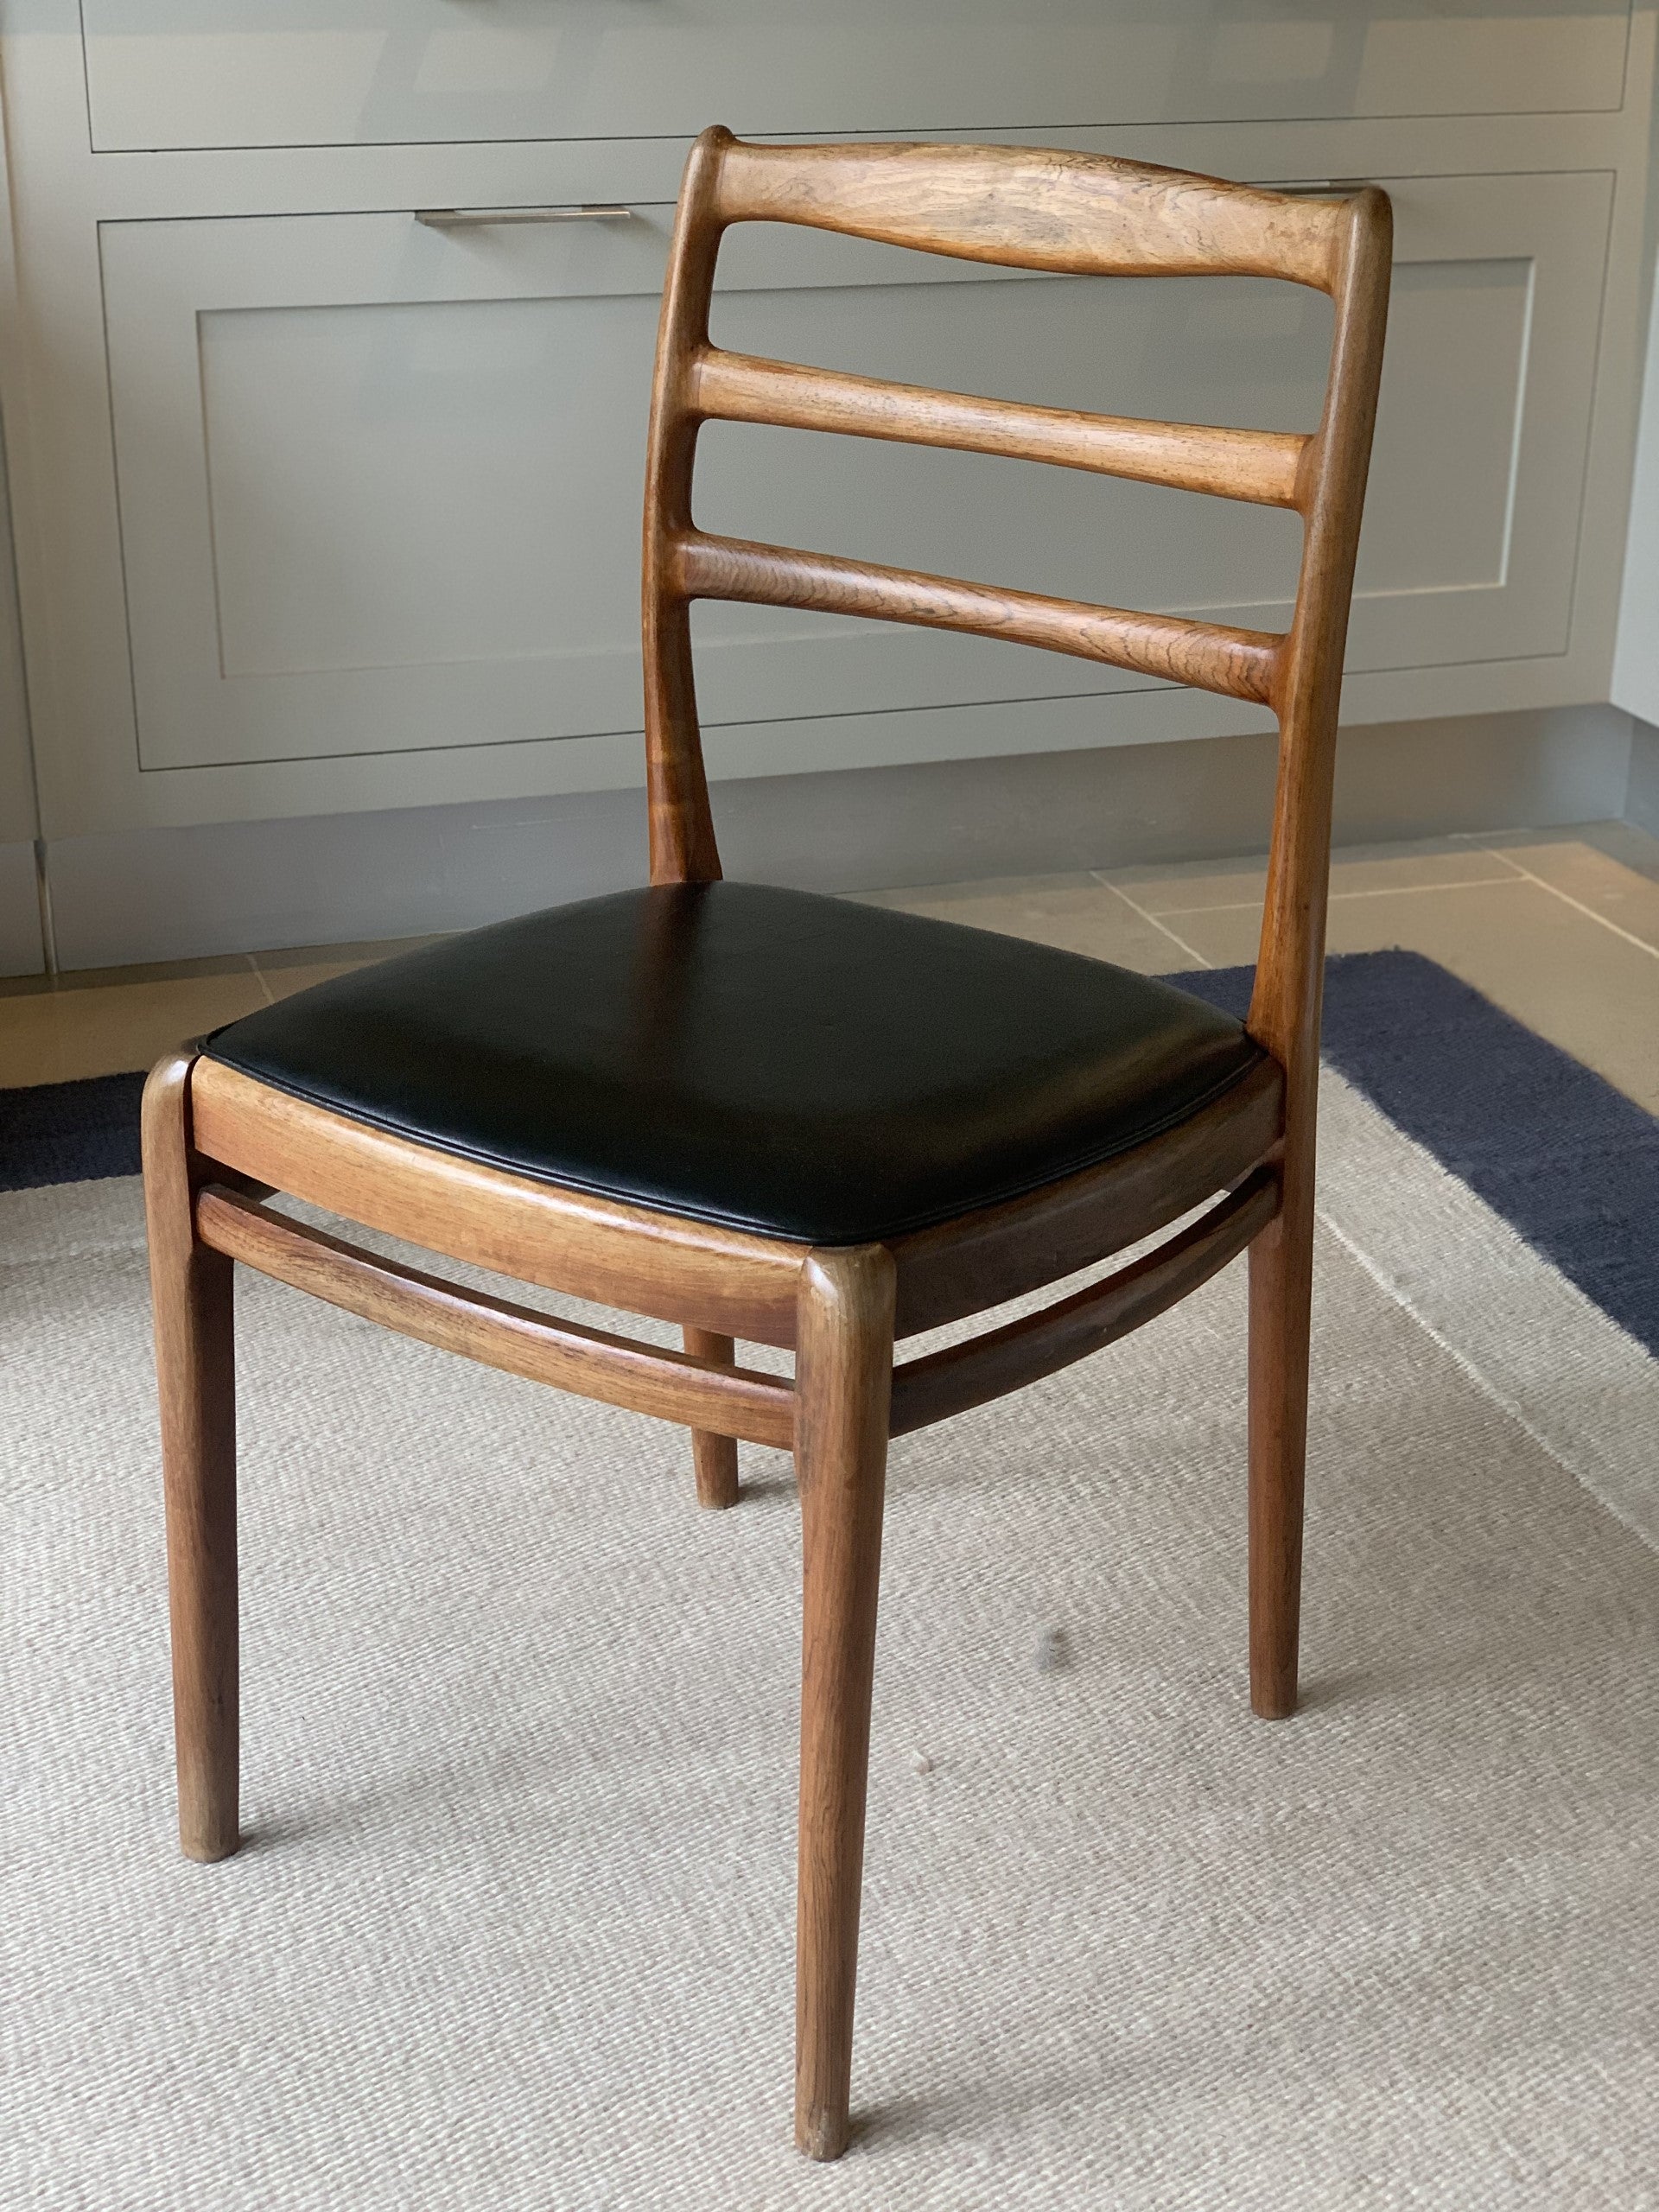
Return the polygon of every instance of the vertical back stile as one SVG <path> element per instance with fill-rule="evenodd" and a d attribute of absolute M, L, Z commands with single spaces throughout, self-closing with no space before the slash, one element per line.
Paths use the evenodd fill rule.
<path fill-rule="evenodd" d="M 708 790 L 697 715 L 688 600 L 675 585 L 671 550 L 673 539 L 690 528 L 690 489 L 699 419 L 686 404 L 687 365 L 708 340 L 709 305 L 722 226 L 715 212 L 720 162 L 732 134 L 716 128 L 702 134 L 689 161 L 677 207 L 659 325 L 648 438 L 643 555 L 643 646 L 651 876 L 652 883 L 715 880 L 721 874 Z"/>
<path fill-rule="evenodd" d="M 1294 616 L 1285 645 L 1275 708 L 1280 725 L 1279 764 L 1262 939 L 1248 1028 L 1287 1069 L 1293 1121 L 1306 1114 L 1316 1084 L 1336 739 L 1350 604 L 1382 362 L 1391 257 L 1392 213 L 1386 194 L 1370 187 L 1352 198 L 1332 287 L 1335 313 L 1331 365 L 1321 423 L 1308 454 L 1304 545 Z"/>

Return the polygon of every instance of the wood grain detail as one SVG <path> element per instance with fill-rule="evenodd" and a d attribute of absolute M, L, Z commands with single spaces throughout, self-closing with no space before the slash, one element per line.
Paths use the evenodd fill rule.
<path fill-rule="evenodd" d="M 817 1252 L 802 1273 L 798 1382 L 800 1402 L 797 1447 L 804 1547 L 801 1721 L 798 1840 L 796 2142 L 814 2159 L 836 2158 L 848 2143 L 854 2013 L 893 1335 L 894 1271 L 889 1253 L 877 1245 Z"/>
<path fill-rule="evenodd" d="M 720 223 L 752 219 L 791 222 L 954 257 L 1057 273 L 1126 276 L 1238 274 L 1278 276 L 1328 291 L 1339 260 L 1346 202 L 1281 195 L 1268 189 L 1111 157 L 1047 149 L 904 143 L 772 146 L 741 141 L 717 130 L 703 136 L 721 154 L 712 212 Z"/>
<path fill-rule="evenodd" d="M 805 1247 L 731 1230 L 519 1176 L 372 1127 L 264 1084 L 211 1059 L 196 1063 L 191 1087 L 198 1144 L 207 1154 L 272 1187 L 436 1253 L 603 1305 L 762 1343 L 792 1344 L 798 1284 Z"/>
<path fill-rule="evenodd" d="M 697 417 L 809 429 L 1017 458 L 1286 508 L 1297 507 L 1308 435 L 1132 419 L 1052 409 L 917 387 L 704 347 L 690 358 L 686 369 L 684 406 Z"/>
<path fill-rule="evenodd" d="M 647 441 L 642 558 L 642 639 L 650 869 L 652 883 L 715 880 L 721 875 L 699 728 L 688 605 L 671 586 L 667 574 L 670 537 L 689 528 L 698 421 L 681 404 L 683 363 L 708 343 L 709 306 L 722 230 L 713 211 L 724 134 L 706 131 L 693 147 L 683 177 L 664 286 Z"/>
<path fill-rule="evenodd" d="M 1114 609 L 752 542 L 688 532 L 672 541 L 671 575 L 681 595 L 805 608 L 910 625 L 954 630 L 1056 652 L 1264 705 L 1273 701 L 1281 636 L 1193 621 L 1181 617 Z"/>
<path fill-rule="evenodd" d="M 1180 1300 L 1240 1253 L 1279 1211 L 1278 1180 L 1273 1169 L 1263 1168 L 1201 1218 L 1158 1249 L 1064 1300 L 980 1337 L 899 1365 L 894 1371 L 890 1433 L 905 1434 L 1020 1389 L 1117 1340 Z"/>
<path fill-rule="evenodd" d="M 1174 1127 L 1103 1163 L 1033 1192 L 891 1243 L 899 1273 L 897 1332 L 900 1338 L 937 1327 L 1040 1288 L 1165 1228 L 1192 1208 L 1232 1187 L 1275 1154 L 1283 1134 L 1283 1077 L 1275 1063 L 1265 1059 L 1220 1097 Z"/>
<path fill-rule="evenodd" d="M 734 1438 L 694 1428 L 691 1433 L 696 1491 L 699 1504 L 709 1510 L 728 1510 L 737 1503 L 741 1492 L 739 1459 Z M 731 1338 L 688 1326 L 683 1332 L 683 1349 L 690 1355 L 723 1368 L 734 1367 L 736 1347 Z"/>
<path fill-rule="evenodd" d="M 194 1049 L 186 1046 L 160 1061 L 146 1080 L 140 1112 L 165 1510 L 179 1839 L 185 1857 L 207 1863 L 232 1854 L 239 1844 L 239 1646 L 233 1283 L 230 1262 L 201 1243 L 194 1226 L 194 1194 L 201 1170 L 190 1110 Z"/>
<path fill-rule="evenodd" d="M 197 1233 L 209 1248 L 379 1325 L 526 1379 L 696 1428 L 786 1449 L 794 1440 L 794 1394 L 789 1385 L 770 1376 L 637 1341 L 525 1308 L 366 1253 L 227 1189 L 207 1184 L 196 1198 Z"/>
<path fill-rule="evenodd" d="M 1332 283 L 1335 308 L 1332 356 L 1321 423 L 1308 455 L 1303 558 L 1276 705 L 1281 738 L 1260 951 L 1246 1027 L 1284 1067 L 1286 1130 L 1281 1166 L 1283 1210 L 1252 1250 L 1250 1304 L 1249 1582 L 1252 1705 L 1262 1717 L 1287 1718 L 1296 1705 L 1312 1280 L 1317 1101 L 1333 779 L 1345 639 L 1384 345 L 1391 264 L 1392 213 L 1386 194 L 1370 187 L 1344 202 Z"/>

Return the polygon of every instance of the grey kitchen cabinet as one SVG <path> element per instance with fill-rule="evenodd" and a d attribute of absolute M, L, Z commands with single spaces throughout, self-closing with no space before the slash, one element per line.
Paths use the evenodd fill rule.
<path fill-rule="evenodd" d="M 494 0 L 486 8 L 447 0 L 337 0 L 273 9 L 264 0 L 82 0 L 92 145 L 105 150 L 688 135 L 715 118 L 742 130 L 798 135 L 958 130 L 986 137 L 1016 129 L 1175 121 L 1615 109 L 1623 97 L 1631 0 L 1554 0 L 1547 9 L 1460 0 L 1324 0 L 1293 9 L 1278 0 L 1130 0 L 1081 8 L 1075 0 L 968 0 L 925 11 L 887 0 Z"/>
<path fill-rule="evenodd" d="M 643 206 L 627 219 L 435 231 L 399 213 L 109 224 L 102 235 L 116 457 L 141 764 L 149 770 L 583 737 L 638 728 L 637 569 L 641 458 L 668 207 Z M 1398 270 L 1350 666 L 1371 671 L 1563 648 L 1572 607 L 1577 509 L 1591 406 L 1611 180 L 1597 174 L 1397 181 Z M 1270 281 L 1141 283 L 1031 277 L 770 226 L 730 240 L 715 335 L 741 350 L 1062 405 L 1305 429 L 1315 422 L 1330 331 L 1324 296 Z M 1268 628 L 1286 619 L 1300 535 L 1293 515 L 1015 463 L 724 424 L 705 429 L 699 517 L 712 528 L 1109 602 L 1192 611 Z M 704 715 L 714 726 L 1147 689 L 1144 679 L 989 641 L 756 608 L 699 609 Z"/>
<path fill-rule="evenodd" d="M 734 0 L 306 0 L 282 11 L 220 0 L 0 0 L 13 253 L 0 261 L 0 360 L 41 834 L 64 837 L 614 789 L 639 779 L 638 523 L 649 373 L 666 234 L 690 133 L 715 118 L 753 131 L 1016 137 L 1262 181 L 1382 180 L 1395 198 L 1398 245 L 1390 340 L 1348 663 L 1348 719 L 1377 721 L 1606 698 L 1630 468 L 1655 18 L 1606 0 L 1521 9 L 1493 0 L 1123 1 L 1013 12 L 956 0 L 925 22 L 848 0 L 763 9 Z M 1253 279 L 1134 284 L 1032 276 L 759 226 L 729 239 L 715 334 L 740 348 L 921 382 L 1128 413 L 1308 428 L 1322 378 L 1330 311 L 1319 296 Z M 698 491 L 709 526 L 1033 588 L 1274 626 L 1284 614 L 1297 550 L 1294 517 L 999 460 L 712 424 Z M 757 608 L 700 607 L 701 690 L 716 774 L 747 775 L 1223 735 L 1265 724 L 1262 711 L 1002 644 Z M 418 212 L 555 211 L 600 204 L 626 217 L 433 228 Z"/>

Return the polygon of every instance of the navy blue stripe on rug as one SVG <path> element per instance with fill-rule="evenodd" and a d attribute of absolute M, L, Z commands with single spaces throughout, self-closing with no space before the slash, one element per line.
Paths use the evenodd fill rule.
<path fill-rule="evenodd" d="M 1327 963 L 1322 1055 L 1400 1128 L 1469 1187 L 1632 1337 L 1659 1356 L 1659 1122 L 1583 1065 L 1543 1039 L 1436 963 L 1413 951 L 1391 950 L 1333 957 Z M 1254 970 L 1237 967 L 1172 977 L 1185 990 L 1243 1018 Z"/>
<path fill-rule="evenodd" d="M 1571 1057 L 1539 1037 L 1435 963 L 1415 953 L 1394 950 L 1335 957 L 1328 963 L 1323 1046 L 1327 1060 L 1410 1137 L 1468 1186 L 1631 1336 L 1659 1356 L 1659 1122 Z M 0 1092 L 0 1190 L 22 1188 L 137 1173 L 139 1075 L 119 1076 Z M 1250 995 L 1252 969 L 1237 968 L 1177 976 L 1183 988 L 1242 1018 Z"/>
<path fill-rule="evenodd" d="M 13 1190 L 138 1173 L 139 1170 L 139 1102 L 144 1080 L 143 1074 L 119 1074 L 108 1077 L 0 1090 L 0 1190 Z"/>

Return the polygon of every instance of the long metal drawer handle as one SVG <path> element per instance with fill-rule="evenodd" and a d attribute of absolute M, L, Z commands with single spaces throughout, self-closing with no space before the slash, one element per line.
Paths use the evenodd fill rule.
<path fill-rule="evenodd" d="M 518 207 L 468 209 L 432 208 L 414 210 L 414 220 L 431 229 L 444 230 L 515 225 L 588 221 L 615 222 L 639 220 L 636 209 L 622 204 L 582 204 L 532 208 Z"/>
<path fill-rule="evenodd" d="M 1363 178 L 1348 177 L 1320 180 L 1276 180 L 1255 181 L 1254 189 L 1275 192 L 1288 196 L 1315 197 L 1338 197 L 1350 195 L 1365 188 L 1370 181 Z"/>

